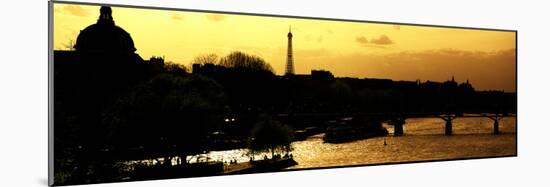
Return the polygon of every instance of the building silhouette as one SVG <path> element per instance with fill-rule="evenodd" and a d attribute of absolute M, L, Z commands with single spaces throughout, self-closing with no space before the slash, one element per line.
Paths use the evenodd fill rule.
<path fill-rule="evenodd" d="M 93 24 L 87 27 L 79 33 L 74 47 L 77 51 L 94 52 L 128 53 L 132 53 L 136 51 L 133 41 L 129 33 L 120 27 L 116 26 L 112 16 L 112 12 L 110 7 L 104 7 L 106 6 L 100 8 L 100 15 L 96 24 Z"/>
<path fill-rule="evenodd" d="M 81 30 L 76 39 L 75 45 L 71 46 L 73 50 L 55 50 L 53 55 L 56 72 L 61 72 L 64 74 L 69 71 L 73 71 L 76 69 L 71 65 L 77 65 L 81 67 L 87 66 L 88 71 L 93 71 L 105 77 L 111 73 L 113 79 L 121 74 L 130 79 L 132 77 L 151 74 L 151 70 L 164 65 L 164 58 L 156 57 L 152 57 L 148 60 L 144 60 L 136 51 L 133 40 L 129 33 L 122 28 L 116 25 L 112 13 L 111 7 L 106 6 L 102 6 L 99 11 L 99 15 L 96 23 L 92 24 Z"/>
<path fill-rule="evenodd" d="M 122 28 L 116 25 L 113 17 L 111 8 L 107 6 L 100 7 L 100 14 L 96 23 L 92 24 L 80 31 L 79 35 L 77 37 L 75 45 L 71 46 L 75 50 L 55 50 L 53 55 L 55 64 L 57 65 L 70 64 L 83 64 L 108 65 L 112 68 L 120 65 L 122 69 L 132 65 L 148 63 L 150 60 L 145 60 L 136 53 L 135 54 L 136 49 L 132 38 L 129 33 Z M 153 61 L 157 62 L 160 60 L 155 57 Z M 163 58 L 161 61 L 162 65 L 164 60 Z"/>
<path fill-rule="evenodd" d="M 288 39 L 287 56 L 286 68 L 285 75 L 293 75 L 295 74 L 294 67 L 293 53 L 292 46 L 292 39 L 293 35 L 292 34 L 291 29 L 289 26 L 289 31 L 287 35 Z"/>
<path fill-rule="evenodd" d="M 161 72 L 164 65 L 164 59 L 159 57 L 155 57 L 145 60 L 136 53 L 136 49 L 132 38 L 129 33 L 116 25 L 112 15 L 112 9 L 106 5 L 100 8 L 97 22 L 92 24 L 81 30 L 76 40 L 73 50 L 55 50 L 53 54 L 53 62 L 56 86 L 56 92 L 60 92 L 58 100 L 69 99 L 74 99 L 78 96 L 84 98 L 91 98 L 89 103 L 83 104 L 92 110 L 101 110 L 101 106 L 99 101 L 113 99 L 111 98 L 119 92 L 123 92 L 126 88 L 145 80 Z M 80 106 L 65 106 L 68 108 L 77 108 Z M 69 96 L 60 97 L 67 92 Z M 78 94 L 71 92 L 80 92 Z"/>

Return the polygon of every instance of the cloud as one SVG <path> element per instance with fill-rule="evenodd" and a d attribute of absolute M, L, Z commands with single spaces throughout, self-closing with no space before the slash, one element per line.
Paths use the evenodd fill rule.
<path fill-rule="evenodd" d="M 369 47 L 384 48 L 389 45 L 394 44 L 394 43 L 389 37 L 385 35 L 381 35 L 380 37 L 376 38 L 372 38 L 369 40 L 365 37 L 363 36 L 359 36 L 354 40 L 365 47 Z"/>
<path fill-rule="evenodd" d="M 90 12 L 85 9 L 84 9 L 79 5 L 67 5 L 62 9 L 72 15 L 82 17 L 86 17 L 90 15 Z"/>
<path fill-rule="evenodd" d="M 394 43 L 389 37 L 385 35 L 382 35 L 378 38 L 374 38 L 370 40 L 370 43 L 373 43 L 379 45 L 390 45 Z"/>
<path fill-rule="evenodd" d="M 439 49 L 416 51 L 407 51 L 383 54 L 367 53 L 364 54 L 360 53 L 335 56 L 331 55 L 314 60 L 319 64 L 320 68 L 329 70 L 336 76 L 380 78 L 387 78 L 397 80 L 415 80 L 419 79 L 423 81 L 429 80 L 441 82 L 450 79 L 453 75 L 457 81 L 462 82 L 468 79 L 477 90 L 497 90 L 514 91 L 516 80 L 516 53 L 515 49 L 500 50 L 494 51 L 477 51 L 457 49 L 449 49 L 445 48 Z"/>
<path fill-rule="evenodd" d="M 322 42 L 323 40 L 323 36 L 321 35 L 320 34 L 317 38 L 317 42 Z"/>
<path fill-rule="evenodd" d="M 361 37 L 356 37 L 356 42 L 363 44 L 368 44 L 369 43 L 368 39 L 367 39 L 363 36 L 359 36 Z"/>
<path fill-rule="evenodd" d="M 209 20 L 218 22 L 223 20 L 226 19 L 226 16 L 219 14 L 208 14 L 207 17 Z"/>
<path fill-rule="evenodd" d="M 183 16 L 179 14 L 173 13 L 171 17 L 173 20 L 179 21 L 183 20 Z"/>

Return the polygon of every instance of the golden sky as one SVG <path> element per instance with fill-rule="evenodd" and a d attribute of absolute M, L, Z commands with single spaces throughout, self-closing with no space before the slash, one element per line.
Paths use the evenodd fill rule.
<path fill-rule="evenodd" d="M 164 56 L 166 60 L 189 66 L 194 57 L 210 53 L 224 56 L 233 51 L 240 51 L 262 57 L 272 66 L 277 74 L 283 74 L 286 60 L 287 35 L 290 24 L 292 28 L 295 70 L 297 74 L 309 74 L 312 69 L 322 69 L 330 71 L 337 77 L 386 78 L 397 80 L 445 81 L 454 76 L 458 82 L 469 80 L 477 90 L 496 90 L 515 91 L 516 87 L 516 36 L 514 32 L 478 30 L 402 25 L 333 21 L 321 20 L 207 13 L 112 7 L 115 24 L 129 32 L 134 41 L 137 53 L 145 59 L 155 56 Z M 54 8 L 54 49 L 66 49 L 75 42 L 80 30 L 97 22 L 100 6 L 65 4 L 55 3 Z"/>

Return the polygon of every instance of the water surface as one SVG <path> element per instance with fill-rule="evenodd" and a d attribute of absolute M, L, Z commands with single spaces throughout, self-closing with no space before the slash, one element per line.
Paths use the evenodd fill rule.
<path fill-rule="evenodd" d="M 384 124 L 391 134 L 387 136 L 336 144 L 322 142 L 323 134 L 318 134 L 310 137 L 305 140 L 292 143 L 293 148 L 292 155 L 299 164 L 288 169 L 301 168 L 308 168 L 372 164 L 435 160 L 516 155 L 516 117 L 507 117 L 500 121 L 500 135 L 493 135 L 493 121 L 485 117 L 476 118 L 458 118 L 453 121 L 453 136 L 444 136 L 444 120 L 437 118 L 419 118 L 407 119 L 404 129 L 404 136 L 396 137 L 392 136 L 394 127 Z M 249 151 L 245 149 L 232 149 L 234 150 L 214 151 L 207 154 L 186 157 L 190 162 L 207 161 L 224 161 L 235 160 L 240 163 L 250 161 Z M 262 159 L 265 154 L 255 154 L 255 160 Z M 385 138 L 387 145 L 383 145 Z"/>
<path fill-rule="evenodd" d="M 392 126 L 385 125 L 390 132 L 390 136 L 374 138 L 346 143 L 337 144 L 323 143 L 322 138 L 324 134 L 315 135 L 303 141 L 293 143 L 294 150 L 293 152 L 294 158 L 299 164 L 291 168 L 305 168 L 372 164 L 417 161 L 449 159 L 516 155 L 516 122 L 515 117 L 504 118 L 500 122 L 500 135 L 493 135 L 493 121 L 484 117 L 479 118 L 458 118 L 453 121 L 453 136 L 444 136 L 444 121 L 438 118 L 424 118 L 408 119 L 404 128 L 405 136 L 392 137 L 393 130 Z M 387 146 L 383 145 L 386 138 Z"/>

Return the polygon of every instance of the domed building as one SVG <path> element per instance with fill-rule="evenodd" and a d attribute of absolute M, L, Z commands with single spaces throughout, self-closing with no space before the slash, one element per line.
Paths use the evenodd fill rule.
<path fill-rule="evenodd" d="M 110 7 L 104 6 L 100 8 L 100 14 L 97 22 L 81 30 L 76 40 L 73 50 L 58 50 L 54 51 L 54 60 L 57 65 L 62 64 L 83 64 L 108 65 L 112 68 L 119 66 L 126 68 L 131 64 L 143 64 L 145 61 L 139 55 L 135 53 L 136 49 L 132 38 L 129 33 L 120 27 L 117 26 L 112 16 L 112 11 Z"/>
<path fill-rule="evenodd" d="M 110 7 L 100 7 L 100 15 L 98 20 L 96 24 L 92 24 L 81 31 L 77 38 L 76 43 L 74 47 L 76 51 L 83 52 L 91 52 L 114 53 L 134 53 L 136 49 L 130 34 L 123 29 L 115 25 L 112 15 L 112 11 Z"/>
<path fill-rule="evenodd" d="M 96 84 L 105 87 L 119 87 L 143 80 L 157 73 L 162 69 L 164 62 L 164 58 L 151 58 L 151 60 L 145 60 L 135 53 L 136 51 L 133 40 L 129 33 L 122 28 L 116 25 L 110 7 L 104 6 L 99 9 L 99 17 L 96 22 L 81 30 L 78 36 L 72 50 L 55 50 L 53 56 L 55 74 L 58 80 L 67 81 L 67 87 L 74 85 L 77 80 L 85 82 L 89 85 Z M 106 90 L 108 89 L 100 88 Z"/>

